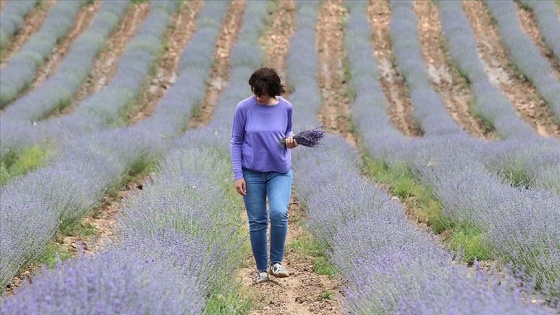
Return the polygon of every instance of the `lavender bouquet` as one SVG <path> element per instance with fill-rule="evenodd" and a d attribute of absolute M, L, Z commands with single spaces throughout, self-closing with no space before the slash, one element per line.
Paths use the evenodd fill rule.
<path fill-rule="evenodd" d="M 298 145 L 302 145 L 308 147 L 315 147 L 320 145 L 320 140 L 324 137 L 325 133 L 320 127 L 316 127 L 316 128 L 304 131 L 297 133 L 294 137 Z M 281 144 L 285 145 L 286 138 L 280 140 Z"/>

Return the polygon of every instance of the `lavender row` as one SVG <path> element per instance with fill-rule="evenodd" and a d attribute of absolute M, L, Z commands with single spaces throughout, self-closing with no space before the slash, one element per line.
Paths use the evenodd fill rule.
<path fill-rule="evenodd" d="M 360 178 L 360 172 L 356 164 L 359 160 L 358 154 L 343 139 L 328 137 L 320 150 L 305 150 L 295 155 L 295 178 L 299 194 L 308 209 L 307 223 L 311 231 L 329 248 L 330 258 L 346 281 L 347 285 L 343 300 L 345 309 L 351 314 L 451 314 L 554 314 L 555 312 L 543 306 L 532 305 L 523 301 L 532 297 L 531 287 L 519 288 L 515 280 L 507 276 L 499 277 L 495 272 L 485 272 L 477 268 L 469 270 L 465 265 L 454 263 L 452 255 L 439 246 L 429 234 L 419 231 L 408 220 L 405 214 L 406 210 L 382 190 Z"/>
<path fill-rule="evenodd" d="M 7 48 L 10 43 L 12 38 L 20 28 L 22 26 L 24 17 L 31 12 L 31 10 L 35 7 L 37 0 L 28 0 L 26 1 L 9 1 L 3 9 L 0 15 L 0 49 Z"/>
<path fill-rule="evenodd" d="M 553 77 L 551 65 L 541 56 L 538 49 L 535 45 L 530 37 L 521 29 L 516 7 L 512 0 L 505 1 L 501 0 L 486 0 L 485 2 L 490 12 L 496 21 L 504 44 L 518 69 L 528 78 L 539 92 L 556 117 L 556 122 L 560 124 L 560 83 Z"/>
<path fill-rule="evenodd" d="M 111 313 L 202 314 L 211 289 L 218 285 L 226 285 L 234 276 L 234 268 L 223 267 L 239 265 L 242 258 L 238 249 L 242 241 L 239 232 L 240 218 L 233 201 L 220 187 L 225 179 L 229 182 L 229 169 L 226 153 L 216 154 L 217 144 L 208 139 L 207 134 L 195 133 L 184 137 L 175 143 L 176 149 L 167 156 L 153 182 L 145 183 L 143 192 L 134 197 L 126 200 L 122 215 L 118 221 L 120 241 L 94 257 L 83 256 L 70 260 L 53 271 L 48 271 L 34 277 L 33 283 L 21 288 L 13 298 L 6 298 L 0 306 L 3 314 L 30 314 L 40 310 L 42 314 L 78 313 Z"/>
<path fill-rule="evenodd" d="M 560 20 L 557 13 L 557 8 L 553 1 L 549 1 L 519 0 L 522 5 L 529 8 L 535 15 L 541 33 L 545 41 L 558 61 L 560 62 L 560 39 L 557 34 L 560 34 Z"/>
<path fill-rule="evenodd" d="M 531 146 L 533 154 L 526 158 L 518 154 L 514 156 L 541 163 L 527 164 L 515 171 L 524 173 L 526 177 L 532 179 L 524 184 L 528 185 L 546 188 L 554 192 L 559 191 L 560 187 L 558 180 L 560 176 L 560 147 L 558 141 L 553 139 L 545 139 L 538 137 L 530 127 L 517 118 L 510 105 L 505 103 L 505 98 L 489 82 L 482 67 L 470 67 L 480 59 L 474 57 L 476 50 L 467 49 L 469 41 L 469 28 L 460 27 L 460 31 L 454 32 L 455 37 L 449 36 L 452 54 L 461 56 L 457 64 L 464 66 L 464 71 L 470 71 L 469 79 L 472 83 L 472 89 L 480 105 L 477 109 L 487 111 L 495 125 L 500 127 L 503 134 L 513 138 L 528 138 L 524 141 L 514 141 L 498 146 L 488 146 L 488 152 L 482 156 L 488 155 L 492 156 L 491 165 L 491 171 L 504 173 L 508 170 L 507 165 L 495 157 L 502 152 L 501 148 L 509 148 L 517 144 L 520 150 L 527 146 Z M 465 132 L 450 118 L 440 100 L 429 85 L 429 78 L 423 63 L 418 41 L 417 20 L 410 1 L 396 1 L 392 3 L 393 8 L 391 26 L 396 59 L 399 69 L 405 78 L 410 91 L 415 114 L 423 129 L 430 128 L 431 132 L 426 136 L 435 135 L 446 135 L 453 134 L 455 129 L 457 135 L 467 136 Z M 462 15 L 455 15 L 451 8 L 459 11 L 461 7 L 459 2 L 447 2 L 440 4 L 447 9 L 442 16 L 444 28 L 460 23 Z M 471 52 L 471 58 L 467 60 L 467 51 Z M 433 107 L 439 110 L 429 111 Z"/>
<path fill-rule="evenodd" d="M 123 176 L 131 172 L 137 172 L 154 160 L 161 150 L 162 145 L 160 139 L 150 134 L 136 130 L 112 130 L 78 138 L 65 145 L 49 165 L 36 171 L 14 180 L 1 188 L 0 202 L 3 206 L 0 215 L 0 240 L 0 253 L 0 286 L 4 287 L 24 264 L 32 260 L 44 250 L 46 244 L 54 235 L 61 224 L 69 224 L 79 219 L 87 212 L 93 209 L 105 194 L 122 180 Z"/>
<path fill-rule="evenodd" d="M 29 39 L 19 51 L 10 57 L 0 73 L 0 108 L 4 108 L 18 96 L 34 79 L 36 70 L 42 65 L 51 53 L 57 42 L 66 35 L 72 26 L 79 9 L 87 1 L 59 1 L 52 7 L 40 30 Z"/>
<path fill-rule="evenodd" d="M 532 137 L 537 135 L 531 126 L 518 117 L 513 105 L 490 81 L 478 53 L 477 43 L 469 22 L 462 9 L 461 2 L 438 0 L 443 31 L 447 41 L 450 54 L 458 69 L 468 80 L 474 97 L 474 110 L 504 138 L 517 137 Z"/>
<path fill-rule="evenodd" d="M 0 158 L 11 152 L 17 152 L 23 148 L 47 142 L 62 143 L 67 139 L 90 132 L 100 131 L 110 127 L 117 127 L 125 124 L 121 115 L 127 106 L 133 106 L 142 89 L 145 80 L 157 56 L 163 49 L 162 38 L 166 30 L 172 13 L 178 9 L 180 1 L 176 0 L 154 1 L 150 8 L 150 12 L 135 36 L 128 44 L 117 65 L 117 72 L 107 87 L 91 95 L 80 103 L 72 114 L 46 120 L 39 123 L 25 122 L 0 118 L 0 137 L 1 141 L 0 152 Z"/>
<path fill-rule="evenodd" d="M 387 116 L 379 105 L 385 101 L 380 88 L 372 89 L 368 87 L 362 73 L 364 68 L 373 66 L 375 61 L 361 62 L 367 60 L 368 54 L 356 55 L 355 50 L 348 49 L 352 79 L 354 83 L 354 73 L 357 73 L 357 84 L 352 84 L 356 91 L 355 107 L 360 108 L 358 114 L 352 117 L 357 120 L 360 135 L 364 138 L 364 144 L 372 156 L 389 164 L 406 163 L 421 182 L 432 189 L 443 205 L 445 215 L 457 222 L 467 222 L 473 224 L 484 232 L 484 241 L 491 245 L 498 259 L 504 263 L 512 263 L 518 269 L 526 268 L 527 275 L 536 277 L 545 294 L 552 296 L 559 287 L 559 271 L 555 266 L 560 265 L 560 257 L 555 249 L 560 245 L 560 239 L 555 232 L 549 233 L 553 225 L 560 225 L 557 218 L 560 211 L 560 203 L 554 194 L 536 189 L 519 189 L 503 183 L 497 176 L 489 173 L 481 157 L 489 152 L 485 143 L 462 135 L 439 137 L 428 137 L 418 140 L 403 140 L 402 136 L 395 133 L 393 127 L 386 123 L 380 128 L 368 122 L 368 118 L 380 120 L 371 113 L 367 115 L 366 106 L 376 108 L 375 116 Z M 357 47 L 355 42 L 361 39 L 365 43 L 370 35 L 364 23 L 353 25 L 351 19 L 347 25 L 352 35 L 348 40 L 354 39 L 348 47 Z M 547 254 L 539 255 L 532 255 L 537 250 Z M 356 36 L 359 31 L 363 32 L 363 36 Z M 526 218 L 529 212 L 532 219 Z"/>
<path fill-rule="evenodd" d="M 545 310 L 522 305 L 520 298 L 509 292 L 510 286 L 489 281 L 492 277 L 479 272 L 476 277 L 471 278 L 464 266 L 453 266 L 450 255 L 435 244 L 429 236 L 416 230 L 407 220 L 404 209 L 378 188 L 360 179 L 358 167 L 359 158 L 357 153 L 339 138 L 330 138 L 320 150 L 298 151 L 295 159 L 297 188 L 309 209 L 308 224 L 321 241 L 330 248 L 332 260 L 348 280 L 349 285 L 345 300 L 347 309 L 354 314 L 388 313 L 482 313 L 505 312 L 519 313 L 546 312 Z M 389 139 L 393 145 L 402 142 L 403 137 L 397 133 L 387 120 L 385 110 L 386 100 L 377 82 L 376 67 L 370 44 L 370 33 L 364 3 L 349 2 L 350 15 L 346 25 L 345 45 L 348 49 L 352 78 L 351 82 L 356 94 L 355 107 L 360 110 L 352 115 L 359 118 L 362 114 L 369 118 L 386 117 L 378 120 L 379 126 L 364 118 L 359 126 L 360 130 L 368 130 L 379 139 Z M 479 298 L 486 303 L 471 303 Z M 311 77 L 307 85 L 316 84 Z M 422 301 L 439 301 L 434 303 Z"/>
<path fill-rule="evenodd" d="M 116 28 L 129 4 L 129 1 L 107 1 L 102 3 L 89 28 L 72 43 L 69 52 L 58 66 L 58 70 L 36 89 L 13 102 L 2 115 L 2 120 L 19 121 L 36 121 L 42 119 L 54 111 L 62 109 L 70 104 L 73 96 L 89 74 L 93 65 L 96 56 L 105 44 L 108 36 Z"/>
<path fill-rule="evenodd" d="M 118 129 L 111 131 L 102 131 L 79 137 L 59 150 L 59 158 L 55 160 L 46 168 L 30 174 L 6 186 L 2 194 L 9 202 L 13 199 L 13 207 L 22 207 L 23 209 L 17 211 L 18 216 L 11 217 L 9 213 L 0 222 L 7 227 L 1 230 L 7 243 L 1 245 L 14 250 L 1 252 L 6 256 L 0 257 L 2 265 L 6 265 L 6 274 L 2 274 L 0 284 L 5 284 L 21 266 L 41 252 L 46 241 L 50 239 L 60 224 L 60 211 L 66 212 L 60 207 L 67 207 L 65 202 L 53 204 L 51 199 L 67 199 L 65 194 L 70 192 L 71 195 L 82 196 L 88 202 L 88 206 L 78 207 L 71 206 L 68 211 L 72 212 L 72 219 L 78 219 L 97 202 L 107 189 L 111 188 L 111 183 L 118 182 L 122 173 L 127 171 L 124 166 L 135 167 L 128 159 L 142 157 L 141 153 L 145 150 L 148 154 L 152 149 L 159 151 L 161 137 L 148 129 L 136 126 L 132 128 Z M 72 178 L 76 176 L 85 177 L 82 181 L 89 192 L 85 196 L 70 185 L 77 182 L 73 180 L 65 186 L 48 186 L 50 174 L 65 170 L 63 178 Z M 102 148 L 111 148 L 107 151 L 124 155 L 117 158 L 118 163 L 111 161 L 104 165 L 103 160 L 104 156 L 97 158 L 94 151 L 88 149 L 89 145 Z M 32 183 L 44 183 L 43 191 L 54 196 L 53 198 L 40 198 L 36 201 L 32 190 L 25 188 Z M 38 227 L 34 226 L 40 208 L 47 212 L 53 220 L 44 219 L 45 226 Z M 28 241 L 25 235 L 33 235 L 34 244 L 27 246 Z M 17 200 L 30 200 L 30 209 L 25 202 L 19 206 Z M 210 6 L 213 10 L 219 12 L 220 4 Z M 74 151 L 83 152 L 84 156 L 75 156 Z M 21 234 L 19 228 L 30 231 L 26 234 Z M 110 145 L 120 146 L 121 150 L 114 150 Z M 28 224 L 24 225 L 15 223 L 26 220 Z M 96 177 L 108 176 L 109 179 L 101 180 Z M 102 168 L 115 163 L 115 168 Z M 216 13 L 206 10 L 210 17 Z M 85 169 L 77 169 L 68 165 L 74 165 Z M 141 135 L 142 140 L 137 139 L 135 135 Z M 76 159 L 75 165 L 71 163 L 72 159 Z M 91 172 L 86 168 L 94 168 Z M 10 231 L 18 226 L 18 230 Z M 156 154 L 149 153 L 151 157 Z M 119 165 L 126 162 L 125 166 Z M 97 165 L 96 161 L 102 164 Z"/>
<path fill-rule="evenodd" d="M 400 72 L 405 78 L 410 94 L 411 102 L 414 103 L 414 115 L 415 119 L 422 129 L 426 136 L 454 134 L 465 134 L 465 132 L 451 117 L 441 99 L 431 85 L 428 73 L 424 63 L 418 38 L 417 19 L 412 6 L 412 0 L 407 1 L 391 1 L 392 16 L 391 23 L 391 37 L 393 46 L 394 56 Z"/>
<path fill-rule="evenodd" d="M 287 75 L 293 91 L 290 96 L 290 100 L 296 108 L 296 114 L 293 118 L 294 131 L 312 129 L 318 125 L 316 114 L 319 110 L 321 105 L 321 101 L 320 90 L 314 79 L 318 71 L 318 58 L 315 45 L 316 41 L 316 36 L 315 29 L 317 22 L 317 13 L 321 2 L 311 2 L 297 1 L 297 8 L 298 12 L 296 24 L 297 28 L 292 36 L 290 40 L 290 48 L 287 55 Z"/>
<path fill-rule="evenodd" d="M 476 42 L 471 27 L 462 9 L 460 2 L 438 1 L 443 29 L 448 42 L 451 56 L 461 71 L 468 79 L 475 98 L 474 106 L 487 122 L 491 123 L 502 137 L 509 140 L 504 142 L 493 142 L 485 156 L 488 156 L 487 163 L 491 171 L 503 175 L 508 180 L 512 180 L 516 175 L 527 186 L 533 186 L 560 193 L 560 146 L 558 141 L 552 138 L 547 139 L 538 136 L 529 124 L 518 118 L 513 106 L 501 92 L 494 86 L 490 82 L 477 52 Z"/>

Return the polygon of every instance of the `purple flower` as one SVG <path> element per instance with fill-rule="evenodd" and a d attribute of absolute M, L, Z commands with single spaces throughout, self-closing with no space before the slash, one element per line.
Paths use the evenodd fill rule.
<path fill-rule="evenodd" d="M 325 133 L 320 127 L 316 127 L 316 128 L 300 132 L 294 136 L 294 140 L 295 139 L 298 145 L 302 145 L 308 147 L 315 147 L 320 144 L 320 140 L 324 137 Z M 280 140 L 281 144 L 285 144 L 286 138 Z"/>

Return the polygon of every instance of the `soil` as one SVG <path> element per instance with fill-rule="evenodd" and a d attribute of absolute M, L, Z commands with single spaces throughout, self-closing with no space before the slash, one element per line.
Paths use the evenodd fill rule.
<path fill-rule="evenodd" d="M 421 135 L 421 131 L 418 125 L 414 122 L 412 105 L 408 97 L 409 93 L 404 79 L 399 73 L 392 60 L 392 46 L 390 32 L 391 9 L 388 1 L 370 1 L 368 8 L 368 14 L 372 35 L 372 49 L 378 65 L 378 70 L 385 95 L 389 102 L 389 112 L 392 123 L 403 134 L 410 137 L 417 137 Z"/>
<path fill-rule="evenodd" d="M 319 71 L 317 80 L 322 94 L 322 103 L 319 115 L 319 120 L 326 131 L 340 136 L 344 138 L 355 147 L 358 141 L 350 131 L 351 127 L 350 116 L 350 100 L 347 94 L 348 89 L 344 72 L 344 61 L 346 57 L 343 45 L 343 23 L 348 13 L 341 0 L 334 0 L 332 1 L 325 1 L 320 8 L 316 30 L 319 62 Z"/>
<path fill-rule="evenodd" d="M 308 233 L 300 223 L 305 221 L 305 210 L 300 204 L 297 196 L 293 194 L 289 211 L 289 229 L 284 264 L 292 274 L 288 277 L 253 285 L 255 271 L 253 258 L 250 254 L 237 275 L 246 290 L 254 294 L 257 304 L 250 314 L 342 314 L 339 298 L 343 295 L 344 287 L 340 280 L 317 274 L 313 269 L 313 258 L 293 250 L 291 244 Z M 344 65 L 346 54 L 343 43 L 343 25 L 348 13 L 342 0 L 323 1 L 320 8 L 317 26 L 317 49 L 319 60 L 317 79 L 322 95 L 322 105 L 318 118 L 328 132 L 342 136 L 356 148 L 360 147 L 359 139 L 352 133 L 351 114 L 351 101 L 348 96 Z M 463 1 L 463 6 L 476 35 L 480 55 L 492 80 L 513 104 L 520 117 L 529 123 L 542 135 L 560 137 L 560 130 L 547 106 L 529 82 L 525 80 L 513 66 L 502 44 L 495 24 L 481 0 Z M 420 40 L 425 62 L 434 86 L 454 120 L 473 136 L 482 139 L 495 139 L 495 134 L 486 132 L 480 121 L 469 112 L 467 103 L 473 98 L 467 83 L 450 64 L 450 59 L 446 51 L 437 8 L 434 2 L 416 0 L 413 7 L 418 16 Z M 405 136 L 418 137 L 423 134 L 414 121 L 406 84 L 392 60 L 392 47 L 389 27 L 391 18 L 389 0 L 371 0 L 367 9 L 372 33 L 372 53 L 376 58 L 382 86 L 389 103 L 391 121 Z M 163 94 L 175 81 L 178 61 L 182 49 L 196 28 L 192 20 L 201 7 L 201 0 L 188 2 L 174 18 L 175 27 L 167 35 L 168 48 L 160 58 L 158 68 L 143 96 L 141 109 L 131 119 L 131 124 L 149 116 Z M 247 0 L 234 0 L 229 9 L 216 46 L 211 77 L 208 82 L 205 101 L 188 124 L 188 128 L 197 128 L 209 123 L 218 97 L 229 81 L 229 56 L 237 37 Z M 122 190 L 103 201 L 103 206 L 93 215 L 86 217 L 82 222 L 96 227 L 97 236 L 89 238 L 67 238 L 62 242 L 75 253 L 79 247 L 89 254 L 93 254 L 119 238 L 115 222 L 122 205 L 122 199 L 140 192 L 143 182 L 151 178 L 147 175 L 123 186 Z M 108 84 L 116 69 L 115 63 L 147 13 L 149 5 L 143 2 L 130 8 L 119 27 L 108 41 L 107 48 L 100 53 L 90 77 L 78 94 L 76 100 L 80 100 Z M 275 67 L 286 84 L 286 56 L 295 27 L 296 6 L 293 0 L 282 0 L 272 7 L 266 30 L 260 43 L 265 50 L 265 65 Z M 518 13 L 528 34 L 538 43 L 542 53 L 547 54 L 532 14 L 519 7 Z M 16 36 L 9 52 L 15 51 L 41 24 L 41 9 L 30 14 L 34 28 L 25 29 Z M 32 277 L 36 267 L 28 267 L 15 278 L 11 290 L 19 285 L 21 279 Z M 413 199 L 402 200 L 412 221 L 416 221 Z M 426 229 L 425 223 L 417 222 L 420 229 Z M 57 66 L 45 68 L 46 75 Z M 59 59 L 64 55 L 59 47 Z M 48 0 L 47 4 L 52 5 L 55 0 Z"/>

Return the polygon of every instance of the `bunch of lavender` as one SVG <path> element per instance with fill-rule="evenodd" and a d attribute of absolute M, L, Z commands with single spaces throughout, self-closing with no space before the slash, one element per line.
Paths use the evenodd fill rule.
<path fill-rule="evenodd" d="M 303 131 L 298 133 L 299 134 L 294 135 L 294 139 L 295 139 L 298 145 L 302 145 L 308 147 L 315 147 L 320 145 L 320 140 L 324 137 L 325 133 L 320 127 L 316 127 L 316 128 Z M 280 143 L 285 145 L 286 141 L 286 137 L 280 140 Z"/>

